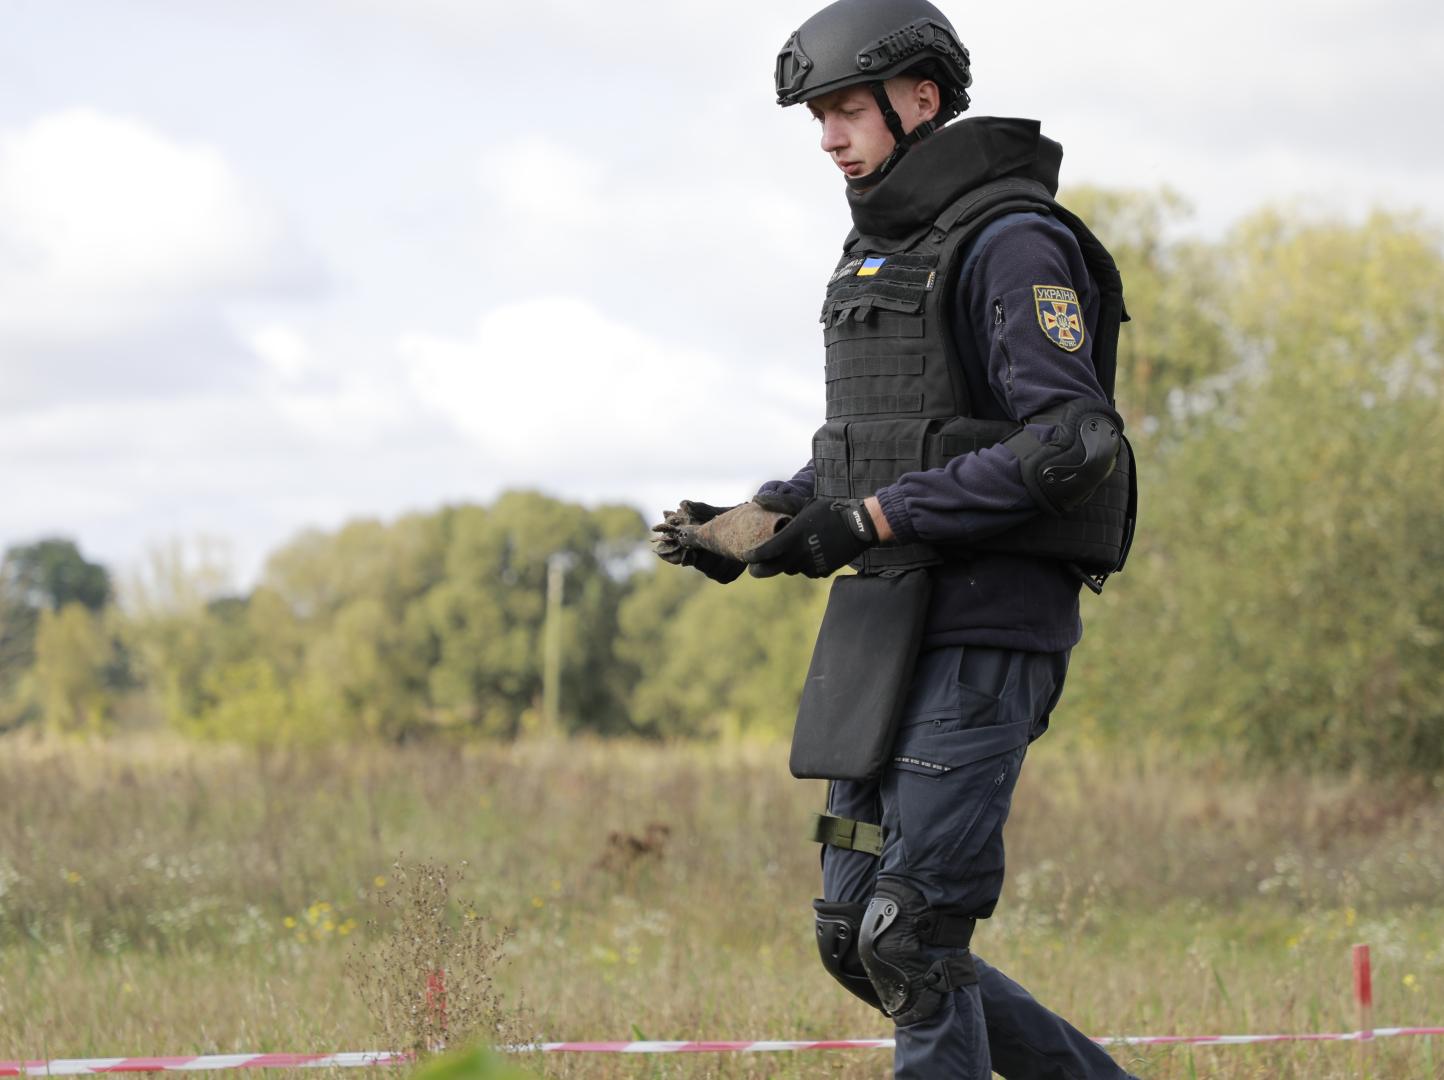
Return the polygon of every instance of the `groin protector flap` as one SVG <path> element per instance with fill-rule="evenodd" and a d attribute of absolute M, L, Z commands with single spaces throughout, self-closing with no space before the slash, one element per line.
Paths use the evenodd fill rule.
<path fill-rule="evenodd" d="M 879 775 L 888 756 L 919 651 L 931 589 L 931 576 L 923 569 L 898 574 L 842 576 L 834 580 L 802 694 L 788 762 L 795 777 L 862 780 Z"/>

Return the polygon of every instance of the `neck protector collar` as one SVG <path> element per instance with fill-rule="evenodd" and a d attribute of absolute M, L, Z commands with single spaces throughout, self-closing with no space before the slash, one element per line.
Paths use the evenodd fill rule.
<path fill-rule="evenodd" d="M 1051 193 L 1056 193 L 1063 148 L 1041 134 L 1038 120 L 978 117 L 956 122 L 936 132 L 931 138 L 913 139 L 908 148 L 900 147 L 886 163 L 863 180 L 871 187 L 866 191 L 848 190 L 847 197 L 856 231 L 865 235 L 892 238 L 904 236 L 933 221 L 942 209 L 971 188 L 1006 175 L 1023 175 L 1044 183 Z"/>

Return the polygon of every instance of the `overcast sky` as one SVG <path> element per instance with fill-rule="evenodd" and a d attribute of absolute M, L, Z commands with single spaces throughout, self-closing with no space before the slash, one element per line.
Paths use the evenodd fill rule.
<path fill-rule="evenodd" d="M 773 104 L 773 55 L 814 2 L 382 0 L 0 0 L 0 546 L 60 533 L 120 571 L 161 540 L 204 535 L 230 539 L 239 584 L 297 530 L 533 487 L 589 502 L 627 501 L 652 514 L 684 497 L 731 503 L 804 462 L 822 402 L 817 307 L 847 222 L 841 183 L 805 114 Z M 1377 203 L 1444 216 L 1444 6 L 1399 0 L 1169 5 L 1138 0 L 944 5 L 974 57 L 974 114 L 1037 116 L 1065 148 L 1064 183 L 1181 190 L 1195 208 L 1194 228 L 1212 235 L 1265 201 L 1294 201 L 1351 214 Z"/>

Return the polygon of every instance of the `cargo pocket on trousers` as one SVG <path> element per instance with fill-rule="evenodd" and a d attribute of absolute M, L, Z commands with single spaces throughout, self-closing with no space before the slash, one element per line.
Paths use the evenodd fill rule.
<path fill-rule="evenodd" d="M 958 860 L 971 861 L 969 843 L 1000 794 L 1010 797 L 1022 751 L 1028 741 L 1030 721 L 957 728 L 935 727 L 938 722 L 924 720 L 901 731 L 892 760 L 898 829 L 908 867 L 945 870 Z"/>

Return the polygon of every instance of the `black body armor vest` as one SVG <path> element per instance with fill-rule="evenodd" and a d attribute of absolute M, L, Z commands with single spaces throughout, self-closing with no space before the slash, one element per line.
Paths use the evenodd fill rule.
<path fill-rule="evenodd" d="M 1021 429 L 1019 423 L 976 419 L 957 344 L 952 339 L 954 306 L 963 255 L 970 240 L 998 216 L 1021 211 L 1049 214 L 1068 227 L 1077 239 L 1101 297 L 1091 353 L 1099 383 L 1112 401 L 1119 327 L 1124 315 L 1121 279 L 1111 256 L 1081 220 L 1054 201 L 1049 184 L 1019 171 L 980 183 L 947 202 L 939 213 L 905 235 L 863 236 L 853 230 L 829 285 L 821 316 L 826 353 L 826 421 L 813 438 L 817 496 L 864 499 L 908 472 L 940 467 L 956 456 L 1002 442 Z M 981 550 L 1062 560 L 1096 591 L 1107 574 L 1121 568 L 1131 536 L 1135 493 L 1131 453 L 1125 444 L 1112 474 L 1081 508 L 1059 518 L 1041 513 L 1023 524 L 964 549 L 916 543 L 873 547 L 854 565 L 867 574 L 929 566 Z M 949 133 L 946 128 L 913 154 Z M 1047 423 L 1048 415 L 1026 419 Z"/>

